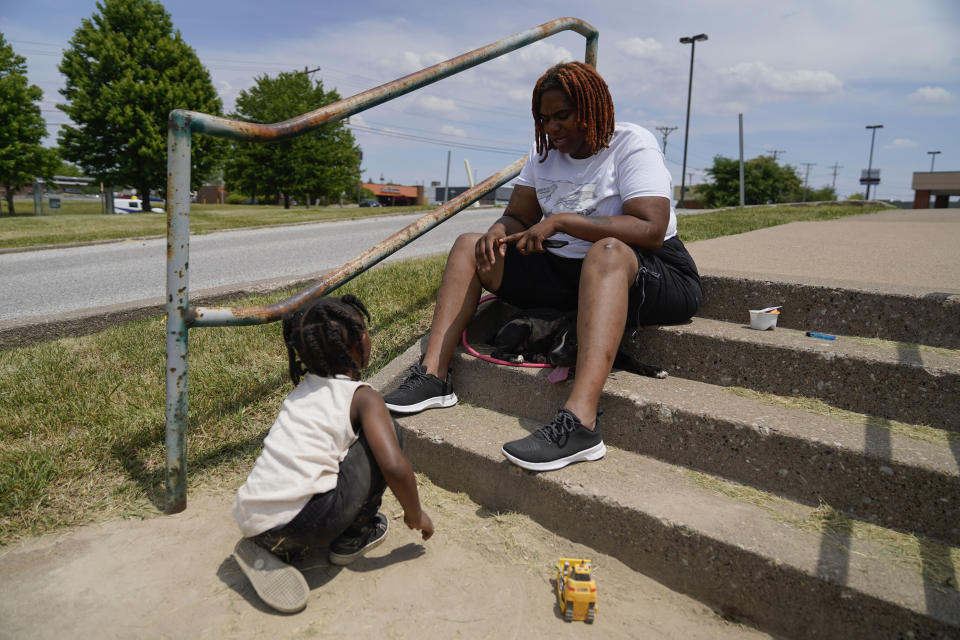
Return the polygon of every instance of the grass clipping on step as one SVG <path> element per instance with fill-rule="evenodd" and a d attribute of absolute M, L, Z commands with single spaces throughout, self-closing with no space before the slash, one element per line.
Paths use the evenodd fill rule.
<path fill-rule="evenodd" d="M 960 359 L 960 350 L 934 346 L 875 338 L 858 336 L 848 336 L 846 339 L 871 347 L 878 347 L 890 349 L 899 352 L 923 352 L 954 359 Z"/>
<path fill-rule="evenodd" d="M 829 544 L 848 553 L 866 555 L 861 544 L 854 552 L 848 542 L 852 540 L 863 540 L 879 550 L 874 557 L 882 557 L 914 571 L 942 592 L 959 591 L 957 568 L 960 568 L 960 548 L 941 544 L 922 537 L 896 531 L 851 518 L 823 502 L 816 508 L 804 508 L 798 512 L 796 505 L 769 493 L 692 470 L 684 470 L 686 476 L 695 486 L 762 509 L 775 520 L 807 532 L 822 534 Z"/>
<path fill-rule="evenodd" d="M 940 446 L 948 447 L 953 443 L 960 442 L 960 433 L 935 428 L 925 425 L 916 425 L 859 413 L 832 406 L 818 399 L 803 397 L 774 395 L 740 387 L 725 387 L 727 391 L 741 397 L 748 398 L 768 405 L 803 411 L 807 413 L 828 417 L 864 426 L 884 429 L 894 434 Z"/>
<path fill-rule="evenodd" d="M 160 317 L 120 325 L 97 334 L 0 351 L 0 436 L 5 444 L 0 451 L 0 546 L 23 535 L 47 532 L 63 526 L 116 517 L 141 517 L 160 513 L 165 497 L 165 327 Z M 189 425 L 186 441 L 189 488 L 239 485 L 252 463 L 284 397 L 292 390 L 287 371 L 287 355 L 278 323 L 244 327 L 197 328 L 190 332 Z M 405 350 L 427 331 L 446 257 L 432 257 L 382 265 L 358 277 L 331 295 L 356 294 L 371 310 L 372 355 L 366 378 Z M 240 306 L 274 303 L 296 292 L 290 291 L 238 300 Z"/>

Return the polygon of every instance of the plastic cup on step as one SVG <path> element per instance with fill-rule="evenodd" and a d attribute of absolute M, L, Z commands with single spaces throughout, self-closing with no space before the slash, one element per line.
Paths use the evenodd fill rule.
<path fill-rule="evenodd" d="M 750 325 L 752 329 L 759 330 L 767 330 L 775 327 L 780 314 L 779 307 L 771 307 L 766 309 L 754 310 L 750 310 Z"/>

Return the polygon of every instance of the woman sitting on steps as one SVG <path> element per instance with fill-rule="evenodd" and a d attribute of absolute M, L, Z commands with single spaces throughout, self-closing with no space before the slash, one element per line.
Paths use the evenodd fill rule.
<path fill-rule="evenodd" d="M 426 352 L 401 385 L 384 398 L 388 408 L 395 413 L 414 413 L 428 408 L 453 406 L 457 401 L 448 367 L 463 330 L 474 316 L 483 287 L 520 308 L 548 307 L 577 311 L 577 374 L 569 397 L 552 422 L 525 438 L 504 444 L 502 452 L 510 461 L 528 470 L 556 470 L 573 462 L 602 459 L 606 452 L 599 426 L 598 401 L 626 326 L 677 323 L 691 318 L 701 302 L 700 280 L 695 264 L 676 234 L 676 214 L 671 204 L 672 181 L 654 135 L 633 123 L 615 123 L 612 99 L 605 81 L 590 66 L 576 62 L 553 65 L 535 84 L 532 103 L 536 139 L 504 214 L 484 233 L 462 234 L 453 245 L 439 291 Z"/>

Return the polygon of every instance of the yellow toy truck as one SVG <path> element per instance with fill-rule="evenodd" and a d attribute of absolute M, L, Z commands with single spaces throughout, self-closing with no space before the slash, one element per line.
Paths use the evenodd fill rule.
<path fill-rule="evenodd" d="M 559 558 L 557 565 L 557 571 L 556 584 L 559 608 L 566 621 L 581 620 L 593 624 L 597 610 L 597 588 L 591 574 L 591 561 L 587 559 Z"/>

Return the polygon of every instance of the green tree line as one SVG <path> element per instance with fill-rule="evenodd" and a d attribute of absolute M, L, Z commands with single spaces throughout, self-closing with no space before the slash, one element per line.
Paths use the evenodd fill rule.
<path fill-rule="evenodd" d="M 760 156 L 744 162 L 744 204 L 749 205 L 809 201 L 828 201 L 837 200 L 835 191 L 831 186 L 815 190 L 804 190 L 804 184 L 795 167 L 788 165 L 781 166 L 770 156 Z M 740 172 L 739 161 L 721 156 L 716 156 L 712 166 L 706 170 L 712 181 L 697 186 L 698 192 L 703 195 L 705 206 L 709 208 L 736 206 L 740 204 Z"/>
<path fill-rule="evenodd" d="M 193 49 L 183 39 L 163 5 L 155 0 L 101 0 L 92 16 L 82 20 L 64 52 L 59 68 L 65 79 L 61 103 L 57 105 L 71 120 L 58 133 L 59 151 L 42 147 L 47 128 L 39 107 L 43 91 L 27 82 L 25 58 L 16 54 L 0 33 L 0 186 L 4 187 L 9 211 L 13 213 L 13 194 L 39 177 L 51 178 L 62 159 L 73 163 L 87 176 L 112 187 L 134 187 L 143 199 L 165 188 L 167 180 L 167 134 L 169 113 L 177 108 L 221 116 L 224 109 L 208 72 Z M 360 150 L 350 131 L 337 122 L 297 139 L 269 145 L 231 144 L 204 134 L 192 136 L 191 188 L 195 189 L 225 169 L 228 179 L 251 194 L 267 197 L 296 195 L 306 200 L 335 198 L 358 183 Z M 281 73 L 277 78 L 259 77 L 252 88 L 241 93 L 234 118 L 271 123 L 305 113 L 341 98 L 304 73 Z"/>

